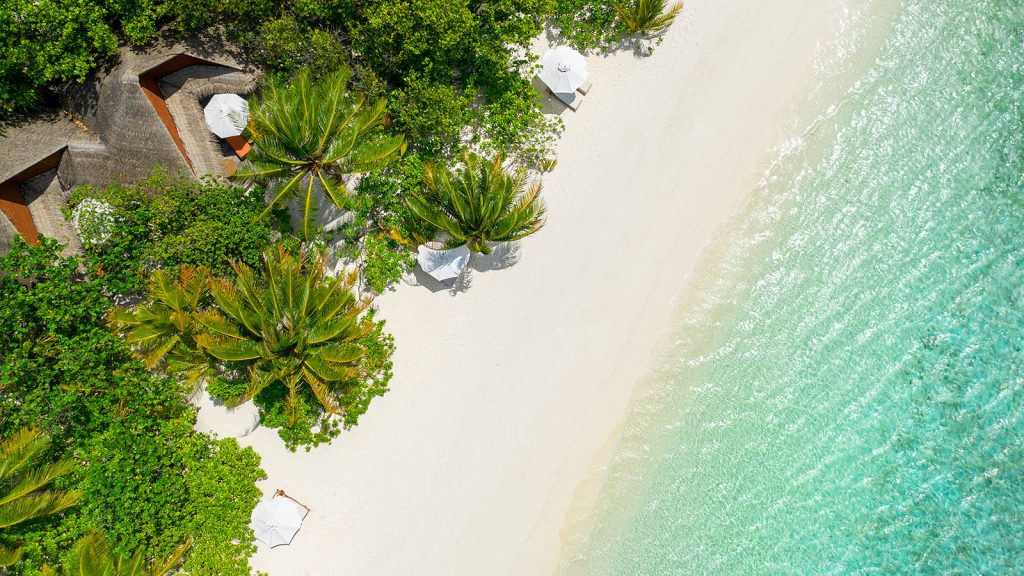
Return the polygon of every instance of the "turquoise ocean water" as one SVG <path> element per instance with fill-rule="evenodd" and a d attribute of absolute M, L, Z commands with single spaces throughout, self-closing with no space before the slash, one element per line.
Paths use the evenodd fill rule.
<path fill-rule="evenodd" d="M 886 27 L 884 43 L 797 150 L 781 159 L 764 178 L 751 203 L 718 237 L 695 275 L 662 365 L 638 394 L 603 487 L 579 537 L 566 548 L 559 572 L 567 576 L 760 575 L 1024 574 L 1024 0 L 904 0 Z"/>

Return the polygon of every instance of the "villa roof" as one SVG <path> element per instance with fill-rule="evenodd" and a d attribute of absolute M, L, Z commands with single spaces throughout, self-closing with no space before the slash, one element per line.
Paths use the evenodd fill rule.
<path fill-rule="evenodd" d="M 0 135 L 0 184 L 31 168 L 41 160 L 48 157 L 66 147 L 72 140 L 98 141 L 95 135 L 78 126 L 65 115 L 54 110 L 37 116 L 20 118 L 5 127 Z"/>
<path fill-rule="evenodd" d="M 31 234 L 33 220 L 41 232 L 73 243 L 75 235 L 65 238 L 68 224 L 56 216 L 69 188 L 82 183 L 105 186 L 113 181 L 132 182 L 148 177 L 158 165 L 189 176 L 224 173 L 224 149 L 204 125 L 201 100 L 219 92 L 246 94 L 255 88 L 259 74 L 217 30 L 182 40 L 161 42 L 144 50 L 120 49 L 118 60 L 96 73 L 85 83 L 68 88 L 63 95 L 63 109 L 23 118 L 5 127 L 0 139 L 0 195 L 9 216 L 0 215 L 0 254 L 5 250 L 16 229 L 8 217 Z M 41 177 L 32 187 L 28 178 Z"/>
<path fill-rule="evenodd" d="M 143 51 L 121 48 L 118 63 L 96 74 L 87 83 L 68 89 L 67 108 L 88 127 L 99 134 L 107 149 L 107 157 L 91 158 L 80 172 L 83 178 L 97 185 L 104 185 L 112 180 L 131 181 L 146 177 L 159 165 L 188 173 L 192 170 L 187 148 L 178 131 L 178 123 L 184 123 L 189 118 L 175 118 L 166 103 L 168 94 L 161 94 L 158 86 L 163 78 L 185 68 L 217 68 L 221 73 L 234 72 L 239 81 L 234 83 L 237 91 L 250 92 L 255 84 L 255 71 L 218 36 L 199 36 L 186 41 L 168 42 Z M 208 77 L 217 76 L 206 71 Z"/>

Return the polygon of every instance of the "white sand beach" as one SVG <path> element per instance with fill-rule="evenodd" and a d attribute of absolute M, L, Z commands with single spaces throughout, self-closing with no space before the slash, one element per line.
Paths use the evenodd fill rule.
<path fill-rule="evenodd" d="M 665 40 L 650 58 L 637 58 L 629 51 L 606 57 L 587 56 L 594 87 L 577 113 L 563 111 L 566 129 L 558 148 L 558 168 L 543 179 L 548 225 L 509 254 L 476 262 L 464 286 L 455 291 L 405 282 L 376 302 L 398 344 L 390 393 L 375 401 L 357 428 L 310 452 L 289 453 L 273 430 L 259 428 L 240 440 L 260 452 L 269 478 L 260 485 L 268 495 L 280 487 L 313 510 L 291 545 L 270 549 L 261 543 L 252 565 L 274 576 L 552 575 L 560 548 L 560 535 L 576 490 L 601 461 L 600 452 L 612 437 L 672 315 L 673 300 L 685 284 L 688 273 L 717 226 L 738 210 L 766 165 L 781 126 L 811 85 L 817 49 L 834 37 L 843 17 L 840 0 L 800 0 L 766 3 L 743 0 L 690 0 Z"/>

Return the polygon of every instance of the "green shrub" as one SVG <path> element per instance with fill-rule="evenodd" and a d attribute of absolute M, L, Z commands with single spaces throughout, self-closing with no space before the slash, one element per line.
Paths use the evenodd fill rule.
<path fill-rule="evenodd" d="M 362 268 L 362 277 L 364 285 L 373 292 L 379 294 L 387 290 L 389 286 L 401 280 L 404 274 L 413 268 L 416 263 L 415 256 L 408 246 L 401 245 L 396 241 L 382 233 L 371 233 L 364 237 Z"/>
<path fill-rule="evenodd" d="M 414 151 L 430 157 L 452 155 L 463 147 L 462 132 L 472 120 L 475 96 L 471 90 L 461 90 L 449 84 L 431 82 L 416 72 L 406 78 L 403 87 L 391 93 L 390 109 L 394 117 L 394 129 L 406 135 L 415 148 Z"/>
<path fill-rule="evenodd" d="M 559 0 L 552 19 L 552 24 L 560 41 L 580 50 L 612 51 L 624 40 L 625 30 L 617 20 L 615 7 L 627 5 L 627 0 Z"/>
<path fill-rule="evenodd" d="M 171 178 L 164 170 L 157 170 L 152 176 L 137 184 L 125 185 L 116 183 L 102 189 L 84 185 L 74 189 L 70 202 L 72 209 L 88 201 L 101 201 L 112 207 L 116 226 L 103 242 L 85 244 L 87 260 L 91 268 L 98 271 L 112 293 L 123 293 L 143 289 L 149 270 L 167 266 L 209 266 L 215 274 L 228 274 L 231 260 L 239 260 L 250 265 L 257 265 L 265 248 L 270 245 L 274 232 L 280 225 L 280 220 L 254 221 L 264 206 L 260 190 L 245 191 L 240 188 L 220 184 L 209 178 L 198 182 L 185 178 Z"/>
<path fill-rule="evenodd" d="M 361 178 L 356 194 L 349 201 L 348 207 L 353 217 L 338 231 L 346 242 L 340 256 L 361 262 L 363 284 L 366 289 L 379 294 L 384 292 L 415 264 L 414 251 L 416 246 L 433 238 L 435 229 L 412 217 L 403 199 L 405 194 L 423 189 L 423 162 L 420 156 L 411 153 L 383 171 Z"/>

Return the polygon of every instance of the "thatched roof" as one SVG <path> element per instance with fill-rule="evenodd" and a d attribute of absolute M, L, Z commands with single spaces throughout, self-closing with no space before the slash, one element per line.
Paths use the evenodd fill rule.
<path fill-rule="evenodd" d="M 9 250 L 11 241 L 18 232 L 7 216 L 0 212 L 0 254 L 6 254 Z"/>
<path fill-rule="evenodd" d="M 21 187 L 39 234 L 55 239 L 66 247 L 63 252 L 67 255 L 82 252 L 82 247 L 80 239 L 72 223 L 65 219 L 62 209 L 67 204 L 70 194 L 61 184 L 56 171 L 49 171 L 25 182 Z"/>
<path fill-rule="evenodd" d="M 49 112 L 9 124 L 0 137 L 0 186 L 6 183 L 5 194 L 16 199 L 14 205 L 23 219 L 26 204 L 38 231 L 77 248 L 78 238 L 61 214 L 61 207 L 66 201 L 66 191 L 81 183 L 106 186 L 112 181 L 133 182 L 149 176 L 158 165 L 191 176 L 223 173 L 221 143 L 206 129 L 200 100 L 218 92 L 249 93 L 255 86 L 258 74 L 217 31 L 179 41 L 164 42 L 144 50 L 121 49 L 117 62 L 98 72 L 84 84 L 69 88 L 62 103 L 67 112 Z M 0 253 L 5 252 L 17 228 L 0 212 Z"/>
<path fill-rule="evenodd" d="M 19 118 L 4 128 L 0 138 L 0 184 L 31 168 L 41 160 L 67 147 L 70 141 L 81 140 L 94 143 L 98 141 L 95 135 L 80 128 L 65 115 L 56 111 L 51 111 L 28 118 Z"/>
<path fill-rule="evenodd" d="M 211 132 L 205 122 L 204 107 L 213 95 L 221 93 L 248 94 L 256 88 L 258 78 L 253 74 L 221 66 L 193 65 L 168 75 L 159 82 L 168 108 L 177 126 L 181 139 L 189 157 L 194 171 L 197 175 L 208 174 L 224 175 L 225 162 L 235 162 L 237 158 L 230 146 Z"/>
<path fill-rule="evenodd" d="M 158 164 L 172 171 L 192 172 L 181 140 L 178 136 L 177 119 L 159 108 L 166 105 L 166 94 L 154 94 L 163 78 L 186 67 L 202 69 L 211 66 L 222 69 L 221 75 L 234 69 L 238 75 L 248 78 L 244 84 L 249 91 L 254 83 L 254 69 L 246 65 L 227 43 L 215 33 L 209 36 L 200 36 L 183 41 L 165 43 L 142 51 L 121 48 L 118 63 L 98 73 L 87 82 L 68 91 L 66 107 L 91 130 L 99 134 L 107 149 L 107 155 L 82 158 L 75 171 L 84 181 L 103 186 L 112 180 L 129 181 L 139 180 L 149 175 Z"/>
<path fill-rule="evenodd" d="M 67 252 L 74 252 L 78 248 L 72 241 L 73 234 L 64 222 L 60 207 L 66 202 L 65 192 L 57 175 L 61 167 L 68 164 L 68 149 L 74 141 L 93 146 L 101 146 L 95 137 L 62 113 L 52 111 L 30 118 L 20 118 L 7 127 L 0 139 L 0 185 L 5 213 L 0 215 L 0 253 L 6 252 L 14 235 L 20 233 L 34 243 L 36 232 L 55 238 L 68 246 Z"/>

